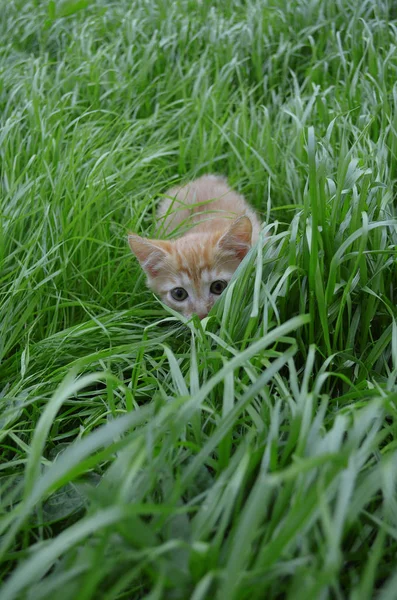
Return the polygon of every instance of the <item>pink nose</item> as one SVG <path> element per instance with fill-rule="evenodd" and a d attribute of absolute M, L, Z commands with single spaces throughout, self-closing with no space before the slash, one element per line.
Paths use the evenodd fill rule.
<path fill-rule="evenodd" d="M 199 313 L 198 316 L 200 320 L 201 320 L 207 316 L 207 313 Z"/>

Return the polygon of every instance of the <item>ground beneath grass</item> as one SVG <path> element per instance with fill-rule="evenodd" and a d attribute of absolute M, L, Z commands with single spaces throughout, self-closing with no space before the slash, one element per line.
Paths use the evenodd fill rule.
<path fill-rule="evenodd" d="M 397 170 L 397 10 L 392 0 L 173 0 L 42 0 L 10 0 L 1 4 L 0 33 L 0 441 L 0 544 L 1 600 L 176 599 L 186 600 L 311 599 L 396 599 L 397 501 L 397 211 L 395 198 Z M 156 204 L 171 185 L 207 172 L 222 173 L 259 210 L 269 236 L 263 252 L 253 249 L 208 320 L 186 324 L 169 314 L 146 289 L 144 279 L 126 244 L 127 230 L 153 234 Z"/>

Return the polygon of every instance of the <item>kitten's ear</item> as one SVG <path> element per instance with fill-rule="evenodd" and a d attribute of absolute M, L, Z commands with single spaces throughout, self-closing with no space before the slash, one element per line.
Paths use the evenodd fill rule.
<path fill-rule="evenodd" d="M 143 238 L 135 234 L 130 233 L 128 236 L 128 241 L 132 252 L 136 256 L 142 267 L 150 276 L 155 277 L 161 268 L 163 261 L 167 255 L 167 248 L 170 243 L 160 240 L 151 240 Z"/>
<path fill-rule="evenodd" d="M 248 252 L 251 247 L 252 229 L 252 223 L 248 216 L 242 216 L 235 220 L 230 227 L 218 242 L 218 247 L 225 251 L 234 253 L 239 260 L 242 260 Z"/>

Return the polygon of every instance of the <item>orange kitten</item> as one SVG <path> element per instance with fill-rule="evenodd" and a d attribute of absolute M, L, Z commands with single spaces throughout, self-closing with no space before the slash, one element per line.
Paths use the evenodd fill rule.
<path fill-rule="evenodd" d="M 158 208 L 159 230 L 167 234 L 178 233 L 187 225 L 191 227 L 178 238 L 170 240 L 145 239 L 132 233 L 128 236 L 130 248 L 138 259 L 147 276 L 148 286 L 169 306 L 189 318 L 194 312 L 201 318 L 205 317 L 219 296 L 226 287 L 238 266 L 251 247 L 259 239 L 260 223 L 254 211 L 250 208 L 245 199 L 230 188 L 225 178 L 213 175 L 205 175 L 185 186 L 172 188 Z"/>

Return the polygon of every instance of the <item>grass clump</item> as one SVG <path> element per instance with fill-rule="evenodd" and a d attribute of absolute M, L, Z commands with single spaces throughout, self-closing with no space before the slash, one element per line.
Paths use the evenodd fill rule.
<path fill-rule="evenodd" d="M 379 0 L 245 1 L 138 0 L 41 2 L 12 0 L 2 6 L 0 67 L 1 71 L 0 328 L 1 517 L 0 561 L 3 584 L 0 598 L 68 599 L 169 598 L 216 599 L 269 598 L 395 598 L 397 442 L 396 415 L 397 387 L 397 220 L 395 198 L 397 101 L 395 40 L 397 17 L 393 3 Z M 207 321 L 184 323 L 166 313 L 148 291 L 126 244 L 127 229 L 151 233 L 158 196 L 174 183 L 210 171 L 224 173 L 261 213 L 269 237 L 263 251 L 253 250 Z"/>

